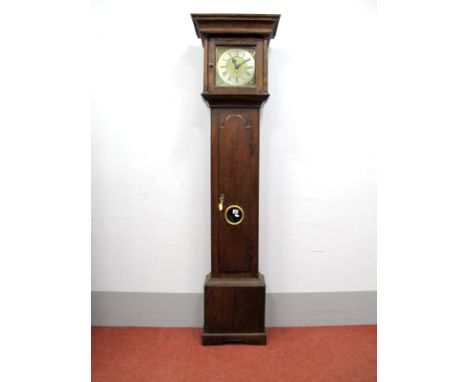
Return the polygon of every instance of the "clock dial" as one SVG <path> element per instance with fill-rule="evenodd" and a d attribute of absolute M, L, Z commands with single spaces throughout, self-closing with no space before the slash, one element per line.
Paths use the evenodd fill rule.
<path fill-rule="evenodd" d="M 216 53 L 217 58 L 216 73 L 216 86 L 247 87 L 255 87 L 255 48 L 227 47 L 218 47 Z"/>

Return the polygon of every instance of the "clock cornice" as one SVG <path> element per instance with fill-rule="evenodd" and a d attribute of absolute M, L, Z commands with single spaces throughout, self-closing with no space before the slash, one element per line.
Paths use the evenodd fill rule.
<path fill-rule="evenodd" d="M 233 14 L 207 13 L 203 14 L 195 13 L 191 15 L 195 28 L 197 36 L 202 39 L 211 36 L 221 35 L 242 36 L 261 36 L 268 39 L 272 39 L 275 37 L 280 17 L 278 14 Z"/>

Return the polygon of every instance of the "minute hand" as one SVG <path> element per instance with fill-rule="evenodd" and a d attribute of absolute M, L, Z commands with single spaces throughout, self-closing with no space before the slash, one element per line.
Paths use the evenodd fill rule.
<path fill-rule="evenodd" d="M 251 59 L 249 58 L 243 61 L 243 62 L 238 65 L 238 67 L 239 67 Z"/>

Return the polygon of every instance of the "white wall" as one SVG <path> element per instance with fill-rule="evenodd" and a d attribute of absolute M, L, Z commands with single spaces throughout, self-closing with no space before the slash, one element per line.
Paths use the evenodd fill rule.
<path fill-rule="evenodd" d="M 376 128 L 374 121 L 376 88 L 375 50 L 376 46 L 375 3 L 371 0 L 274 1 L 240 0 L 235 2 L 203 1 L 160 2 L 151 0 L 114 1 L 95 0 L 94 6 L 92 188 L 92 290 L 101 291 L 202 292 L 203 280 L 210 267 L 209 194 L 210 113 L 199 95 L 202 90 L 202 46 L 196 36 L 190 16 L 190 12 L 277 13 L 282 14 L 276 38 L 270 44 L 269 80 L 271 96 L 262 111 L 260 163 L 260 271 L 266 275 L 268 292 L 354 291 L 376 289 Z"/>

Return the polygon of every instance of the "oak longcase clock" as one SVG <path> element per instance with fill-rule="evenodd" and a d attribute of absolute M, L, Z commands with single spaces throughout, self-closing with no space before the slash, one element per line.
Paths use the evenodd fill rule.
<path fill-rule="evenodd" d="M 202 343 L 208 345 L 236 342 L 256 344 L 266 344 L 265 320 L 265 283 L 263 275 L 258 272 L 259 163 L 259 126 L 260 108 L 269 96 L 267 70 L 269 40 L 275 36 L 280 16 L 259 14 L 191 14 L 197 35 L 202 41 L 204 49 L 203 97 L 211 110 L 211 272 L 206 276 L 204 302 L 204 324 Z"/>

